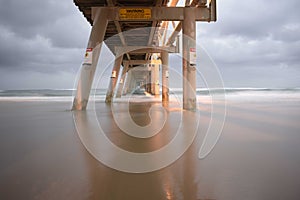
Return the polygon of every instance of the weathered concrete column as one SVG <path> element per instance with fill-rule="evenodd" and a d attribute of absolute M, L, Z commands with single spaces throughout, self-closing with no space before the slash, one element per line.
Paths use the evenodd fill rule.
<path fill-rule="evenodd" d="M 151 71 L 152 70 L 148 71 L 148 78 L 147 91 L 150 95 L 151 93 Z"/>
<path fill-rule="evenodd" d="M 149 64 L 147 64 L 148 72 L 147 71 L 146 82 L 146 92 L 150 94 L 151 94 L 151 65 Z"/>
<path fill-rule="evenodd" d="M 195 16 L 193 12 L 188 12 L 188 10 L 185 10 L 184 14 L 183 27 L 183 109 L 190 110 L 196 110 L 196 104 L 197 106 L 196 97 L 196 41 L 195 43 L 196 38 L 196 34 L 195 30 L 196 30 Z"/>
<path fill-rule="evenodd" d="M 155 96 L 159 95 L 159 64 L 157 63 L 152 63 L 151 66 L 151 94 L 155 95 Z"/>
<path fill-rule="evenodd" d="M 131 74 L 129 82 L 130 80 L 129 84 L 128 91 L 130 93 L 132 93 L 135 87 L 135 80 L 133 72 L 133 69 L 131 69 Z"/>
<path fill-rule="evenodd" d="M 128 69 L 127 74 L 124 87 L 123 94 L 124 95 L 126 95 L 127 94 L 129 90 L 129 86 L 131 77 L 131 71 L 129 70 Z"/>
<path fill-rule="evenodd" d="M 110 103 L 114 95 L 114 93 L 115 89 L 119 74 L 121 64 L 123 59 L 123 55 L 120 56 L 115 58 L 114 67 L 113 67 L 111 76 L 109 86 L 107 91 L 105 103 Z"/>
<path fill-rule="evenodd" d="M 89 40 L 84 61 L 81 67 L 80 76 L 77 83 L 77 88 L 75 96 L 73 102 L 72 110 L 85 110 L 89 99 L 90 92 L 92 85 L 96 68 L 98 61 L 100 52 L 106 29 L 108 23 L 107 16 L 108 13 L 104 11 L 100 11 L 100 9 L 93 10 L 94 23 L 91 31 Z"/>
<path fill-rule="evenodd" d="M 122 94 L 123 89 L 126 75 L 128 68 L 128 67 L 129 66 L 127 62 L 126 64 L 124 64 L 122 71 L 121 77 L 119 83 L 117 92 L 116 97 L 116 98 L 120 98 Z"/>
<path fill-rule="evenodd" d="M 136 89 L 137 85 L 137 82 L 134 76 L 132 76 L 131 81 L 132 79 L 130 87 L 130 92 L 132 92 Z"/>
<path fill-rule="evenodd" d="M 164 50 L 161 54 L 162 66 L 162 101 L 164 102 L 168 102 L 169 100 L 169 53 L 165 51 Z"/>
<path fill-rule="evenodd" d="M 149 65 L 151 66 L 151 72 L 150 70 L 151 75 L 150 73 L 151 77 L 150 75 L 151 90 L 151 94 L 154 95 L 155 87 L 155 83 L 154 85 L 155 81 L 154 82 L 155 77 L 154 66 L 153 64 Z"/>
<path fill-rule="evenodd" d="M 159 66 L 160 66 L 159 64 L 155 64 L 154 69 L 154 95 L 157 96 L 160 94 L 159 91 L 160 93 L 159 88 Z"/>

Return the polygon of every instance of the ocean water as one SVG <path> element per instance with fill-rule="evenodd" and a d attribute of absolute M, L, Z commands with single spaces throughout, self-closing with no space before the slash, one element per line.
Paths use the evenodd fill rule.
<path fill-rule="evenodd" d="M 31 90 L 27 89 L 28 90 L 0 90 L 0 101 L 59 101 L 68 102 L 73 100 L 73 97 L 75 93 L 75 89 L 35 89 Z M 106 93 L 106 89 L 98 89 L 96 90 L 92 90 L 91 92 L 91 96 L 97 96 L 97 98 L 104 99 Z"/>
<path fill-rule="evenodd" d="M 238 100 L 251 101 L 260 100 L 258 101 L 267 100 L 271 100 L 276 101 L 280 100 L 293 101 L 300 101 L 300 88 L 219 88 L 213 89 L 201 88 L 197 88 L 197 95 L 198 99 L 200 98 L 223 97 L 228 100 Z M 36 89 L 32 90 L 0 90 L 0 101 L 3 100 L 7 101 L 11 100 L 16 101 L 72 101 L 75 91 L 74 89 Z M 96 89 L 91 91 L 91 98 L 97 100 L 104 101 L 106 93 L 106 89 Z M 169 92 L 172 99 L 178 99 L 182 98 L 182 88 L 170 88 Z"/>

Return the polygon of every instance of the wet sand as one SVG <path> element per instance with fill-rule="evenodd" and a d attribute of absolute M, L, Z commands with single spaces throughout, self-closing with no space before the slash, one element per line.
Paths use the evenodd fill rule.
<path fill-rule="evenodd" d="M 91 155 L 83 145 L 76 131 L 73 119 L 73 113 L 65 109 L 70 107 L 70 102 L 18 102 L 0 101 L 0 199 L 101 199 L 105 200 L 124 199 L 132 200 L 137 199 L 222 199 L 252 200 L 283 199 L 299 199 L 300 193 L 300 101 L 245 102 L 232 100 L 227 103 L 227 116 L 222 134 L 217 144 L 209 156 L 202 160 L 198 159 L 200 140 L 207 129 L 210 118 L 209 104 L 200 104 L 200 113 L 199 136 L 183 156 L 170 166 L 154 172 L 136 174 L 117 171 L 102 164 Z M 181 119 L 179 114 L 180 110 L 173 107 L 168 114 L 168 118 L 162 131 L 154 137 L 147 139 L 136 139 L 124 134 L 116 125 L 111 114 L 110 107 L 103 103 L 96 103 L 96 113 L 100 124 L 109 139 L 118 146 L 129 151 L 140 152 L 146 152 L 158 149 L 166 144 L 173 138 Z M 143 126 L 149 123 L 149 116 L 145 113 L 152 104 L 146 103 L 130 104 L 130 114 L 136 123 Z M 112 152 L 108 151 L 106 156 L 113 157 Z M 218 113 L 218 106 L 213 110 Z"/>

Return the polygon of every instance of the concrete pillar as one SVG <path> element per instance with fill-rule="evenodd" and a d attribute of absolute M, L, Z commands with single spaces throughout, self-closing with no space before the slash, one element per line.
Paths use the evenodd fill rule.
<path fill-rule="evenodd" d="M 92 85 L 96 68 L 98 61 L 100 52 L 106 29 L 108 23 L 107 16 L 108 12 L 97 10 L 95 10 L 94 17 L 94 23 L 91 31 L 84 61 L 81 67 L 80 76 L 77 83 L 77 88 L 73 102 L 72 110 L 85 110 L 89 99 L 90 92 Z"/>
<path fill-rule="evenodd" d="M 168 52 L 164 51 L 161 53 L 162 67 L 162 101 L 164 102 L 168 102 L 169 100 L 169 57 Z"/>
<path fill-rule="evenodd" d="M 151 77 L 150 75 L 151 89 L 151 94 L 154 95 L 155 86 L 154 82 L 155 84 L 155 80 L 153 79 L 155 79 L 154 64 L 149 65 L 151 66 L 151 75 L 150 73 Z"/>
<path fill-rule="evenodd" d="M 190 110 L 196 110 L 196 104 L 197 106 L 196 97 L 196 41 L 195 43 L 196 37 L 196 31 L 195 33 L 196 28 L 195 17 L 193 12 L 188 12 L 186 9 L 184 13 L 183 28 L 183 109 Z"/>
<path fill-rule="evenodd" d="M 119 74 L 121 63 L 122 63 L 123 55 L 120 56 L 115 58 L 114 67 L 113 67 L 111 76 L 109 86 L 107 91 L 105 103 L 110 103 L 114 95 L 114 93 L 115 89 Z"/>
<path fill-rule="evenodd" d="M 128 69 L 127 74 L 124 87 L 123 94 L 127 95 L 125 94 L 127 94 L 129 90 L 129 86 L 131 78 L 131 71 L 129 70 Z"/>
<path fill-rule="evenodd" d="M 133 68 L 131 71 L 131 76 L 129 82 L 130 80 L 129 84 L 129 88 L 128 92 L 131 93 L 132 93 L 135 87 L 135 80 L 133 72 Z"/>
<path fill-rule="evenodd" d="M 116 98 L 120 98 L 121 97 L 124 85 L 126 73 L 127 73 L 128 67 L 129 66 L 127 62 L 123 67 L 121 77 L 119 83 L 117 92 L 116 97 Z"/>
<path fill-rule="evenodd" d="M 159 64 L 155 64 L 154 69 L 154 74 L 155 72 L 154 79 L 154 84 L 155 82 L 154 87 L 154 95 L 157 96 L 160 94 L 159 87 L 159 70 L 160 66 Z"/>
<path fill-rule="evenodd" d="M 159 64 L 157 63 L 153 63 L 155 64 L 151 64 L 151 93 L 156 96 L 159 95 Z"/>
<path fill-rule="evenodd" d="M 146 83 L 146 92 L 150 94 L 151 94 L 151 65 L 149 64 L 147 64 L 148 72 L 147 70 Z"/>
<path fill-rule="evenodd" d="M 128 72 L 126 80 L 126 83 L 124 91 L 125 92 L 127 93 L 125 94 L 132 93 L 136 86 L 136 81 L 134 77 L 134 71 L 133 73 L 134 69 L 132 67 Z"/>
<path fill-rule="evenodd" d="M 131 92 L 135 91 L 135 90 L 137 86 L 137 81 L 133 75 L 132 77 L 131 88 L 130 86 L 131 90 L 130 89 Z"/>

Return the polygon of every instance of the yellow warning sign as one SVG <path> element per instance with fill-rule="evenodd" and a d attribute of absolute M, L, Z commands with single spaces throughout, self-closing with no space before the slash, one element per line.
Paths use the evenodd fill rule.
<path fill-rule="evenodd" d="M 151 17 L 151 9 L 149 8 L 120 8 L 119 11 L 119 15 L 120 19 L 150 19 Z"/>

